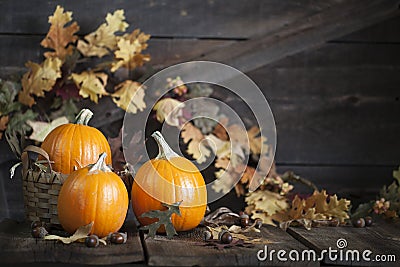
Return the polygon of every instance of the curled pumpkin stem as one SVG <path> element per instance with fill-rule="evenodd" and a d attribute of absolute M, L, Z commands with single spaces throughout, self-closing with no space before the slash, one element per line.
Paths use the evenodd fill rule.
<path fill-rule="evenodd" d="M 75 124 L 88 125 L 89 120 L 92 118 L 93 114 L 93 112 L 91 110 L 87 109 L 82 109 L 75 118 Z"/>
<path fill-rule="evenodd" d="M 100 154 L 99 158 L 96 163 L 91 166 L 89 170 L 89 173 L 97 172 L 98 171 L 109 172 L 113 171 L 106 165 L 105 160 L 106 156 L 107 158 L 107 153 L 103 152 L 104 153 Z"/>
<path fill-rule="evenodd" d="M 159 131 L 155 131 L 151 136 L 154 138 L 158 145 L 159 149 L 159 153 L 156 158 L 157 159 L 164 159 L 168 160 L 174 157 L 179 157 L 179 155 L 174 151 L 172 149 L 168 144 L 162 135 Z"/>

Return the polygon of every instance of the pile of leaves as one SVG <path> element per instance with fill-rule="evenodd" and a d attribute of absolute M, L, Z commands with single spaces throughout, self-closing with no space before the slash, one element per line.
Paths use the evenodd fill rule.
<path fill-rule="evenodd" d="M 150 36 L 136 29 L 131 32 L 126 32 L 129 25 L 125 20 L 124 10 L 117 10 L 113 13 L 106 14 L 105 22 L 94 31 L 82 37 L 78 36 L 80 27 L 77 22 L 73 20 L 71 11 L 65 11 L 60 5 L 48 19 L 50 27 L 46 37 L 41 41 L 40 45 L 48 50 L 44 54 L 44 60 L 38 63 L 29 61 L 24 65 L 28 71 L 15 81 L 0 81 L 0 139 L 4 134 L 9 142 L 18 137 L 24 136 L 34 128 L 30 139 L 41 142 L 46 133 L 60 123 L 72 120 L 78 111 L 76 104 L 83 98 L 87 98 L 97 104 L 100 97 L 110 97 L 117 106 L 131 113 L 136 113 L 143 110 L 146 106 L 144 100 L 145 90 L 140 83 L 129 78 L 134 70 L 150 60 L 150 56 L 142 53 L 147 47 Z M 121 78 L 124 69 L 129 72 L 128 78 Z M 51 122 L 53 120 L 65 116 L 64 121 Z M 34 133 L 39 129 L 47 128 L 47 132 Z"/>
<path fill-rule="evenodd" d="M 267 143 L 267 137 L 260 135 L 260 129 L 256 126 L 250 126 L 247 130 L 236 123 L 229 122 L 226 116 L 220 112 L 219 108 L 214 102 L 204 99 L 211 96 L 214 90 L 211 86 L 203 84 L 190 84 L 186 85 L 179 77 L 167 80 L 167 88 L 175 88 L 156 104 L 153 109 L 155 111 L 156 119 L 161 123 L 165 123 L 169 126 L 176 127 L 180 130 L 182 140 L 186 148 L 186 153 L 191 157 L 200 165 L 206 162 L 211 158 L 217 171 L 215 172 L 216 180 L 212 186 L 212 190 L 226 194 L 234 187 L 237 195 L 240 196 L 246 194 L 247 189 L 254 178 L 257 180 L 262 180 L 266 177 L 257 173 L 255 168 L 247 163 L 245 158 L 252 157 L 260 159 L 260 170 L 265 171 L 271 161 L 272 153 Z M 191 102 L 189 108 L 184 101 L 199 97 L 205 98 Z M 219 122 L 203 117 L 215 118 L 219 118 Z M 268 151 L 262 156 L 261 151 Z M 199 113 L 201 117 L 196 118 Z M 239 184 L 235 182 L 239 180 Z"/>
<path fill-rule="evenodd" d="M 348 217 L 348 212 L 350 201 L 343 199 L 338 200 L 337 196 L 328 196 L 325 191 L 316 191 L 317 187 L 309 181 L 296 175 L 291 172 L 287 172 L 282 175 L 278 174 L 272 161 L 272 154 L 266 137 L 261 135 L 258 126 L 251 125 L 246 129 L 235 123 L 231 123 L 220 111 L 218 106 L 205 100 L 191 102 L 189 108 L 183 101 L 197 97 L 213 97 L 214 89 L 208 85 L 200 84 L 185 84 L 178 76 L 176 78 L 167 80 L 167 87 L 175 88 L 154 106 L 155 116 L 160 123 L 165 123 L 169 126 L 180 128 L 181 138 L 186 147 L 186 152 L 200 165 L 206 162 L 210 158 L 214 156 L 213 164 L 216 170 L 215 175 L 216 179 L 211 187 L 216 192 L 228 193 L 234 187 L 237 197 L 244 196 L 247 205 L 245 212 L 250 215 L 252 219 L 261 218 L 264 223 L 274 225 L 278 222 L 282 228 L 286 228 L 291 224 L 299 223 L 309 229 L 313 222 L 324 220 L 326 221 L 337 220 L 342 224 Z M 300 199 L 297 195 L 290 204 L 289 193 L 293 188 L 291 181 L 302 182 L 315 190 L 314 194 L 306 199 Z M 219 118 L 218 122 L 203 118 L 195 118 L 198 113 L 213 118 Z M 261 184 L 257 190 L 250 192 L 249 186 L 256 182 Z M 258 162 L 258 168 L 254 167 L 251 158 Z M 261 151 L 268 151 L 262 155 Z M 268 169 L 272 163 L 272 169 Z"/>
<path fill-rule="evenodd" d="M 366 203 L 359 205 L 356 210 L 352 213 L 351 218 L 359 218 L 364 217 L 369 214 L 381 215 L 387 218 L 395 218 L 400 216 L 400 166 L 398 169 L 393 171 L 393 175 L 394 181 L 388 186 L 384 185 L 376 199 Z"/>
<path fill-rule="evenodd" d="M 277 221 L 282 229 L 287 229 L 292 223 L 303 225 L 306 229 L 310 229 L 314 222 L 316 225 L 322 221 L 336 221 L 337 225 L 345 223 L 345 220 L 349 219 L 348 210 L 349 212 L 350 201 L 346 199 L 339 199 L 336 195 L 328 195 L 325 190 L 320 191 L 315 191 L 309 198 L 301 199 L 297 194 L 288 209 L 276 213 L 272 216 L 273 220 Z"/>

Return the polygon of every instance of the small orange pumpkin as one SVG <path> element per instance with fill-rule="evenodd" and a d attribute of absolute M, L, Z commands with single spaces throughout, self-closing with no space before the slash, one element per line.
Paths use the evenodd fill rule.
<path fill-rule="evenodd" d="M 94 222 L 91 233 L 103 237 L 120 229 L 125 219 L 127 213 L 129 202 L 128 194 L 125 186 L 120 177 L 111 171 L 111 170 L 105 163 L 105 158 L 108 154 L 102 153 L 96 163 L 72 172 L 65 181 L 60 191 L 58 199 L 58 215 L 60 223 L 64 230 L 72 234 L 80 227 L 88 224 Z"/>
<path fill-rule="evenodd" d="M 142 225 L 148 225 L 156 220 L 145 217 L 141 217 L 142 214 L 151 210 L 166 210 L 162 203 L 170 204 L 182 201 L 180 208 L 181 216 L 173 214 L 171 218 L 173 225 L 177 231 L 186 231 L 195 228 L 201 221 L 205 213 L 207 202 L 207 192 L 204 180 L 200 172 L 194 164 L 185 158 L 181 157 L 172 150 L 166 142 L 161 133 L 157 131 L 151 135 L 159 145 L 159 153 L 157 157 L 143 164 L 139 169 L 135 177 L 131 192 L 132 203 L 132 207 L 136 217 Z M 163 232 L 166 230 L 160 227 L 159 232 Z"/>
<path fill-rule="evenodd" d="M 107 165 L 112 163 L 110 146 L 104 135 L 97 129 L 87 125 L 88 122 L 94 113 L 87 109 L 83 109 L 77 116 L 74 124 L 71 123 L 58 126 L 47 135 L 41 146 L 49 155 L 50 160 L 54 162 L 52 166 L 53 170 L 64 174 L 68 174 L 77 169 L 96 162 L 100 153 L 105 152 L 110 155 L 106 160 Z"/>

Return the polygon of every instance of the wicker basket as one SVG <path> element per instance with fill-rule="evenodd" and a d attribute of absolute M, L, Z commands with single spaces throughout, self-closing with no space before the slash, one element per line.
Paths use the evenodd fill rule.
<path fill-rule="evenodd" d="M 23 187 L 24 203 L 26 215 L 29 221 L 38 221 L 55 224 L 59 224 L 57 209 L 57 202 L 59 193 L 62 185 L 67 176 L 53 171 L 51 165 L 48 155 L 43 149 L 35 146 L 27 146 L 21 156 L 23 169 L 22 170 Z"/>

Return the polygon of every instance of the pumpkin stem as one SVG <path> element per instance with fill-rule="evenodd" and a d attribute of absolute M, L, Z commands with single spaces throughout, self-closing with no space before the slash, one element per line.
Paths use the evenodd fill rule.
<path fill-rule="evenodd" d="M 87 125 L 89 121 L 92 117 L 93 116 L 93 112 L 91 110 L 87 109 L 82 109 L 75 118 L 75 124 Z"/>
<path fill-rule="evenodd" d="M 98 161 L 90 167 L 89 172 L 90 173 L 96 172 L 98 171 L 109 172 L 113 171 L 106 165 L 105 161 L 105 157 L 106 159 L 107 155 L 104 151 L 102 154 L 100 154 Z"/>
<path fill-rule="evenodd" d="M 169 160 L 171 158 L 175 157 L 179 157 L 179 155 L 173 151 L 166 141 L 165 140 L 161 133 L 158 130 L 151 135 L 154 138 L 158 145 L 159 149 L 159 153 L 156 159 L 165 159 Z"/>

